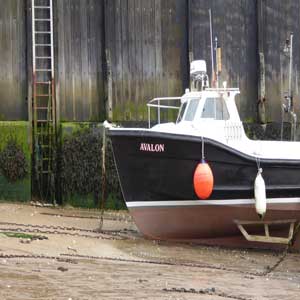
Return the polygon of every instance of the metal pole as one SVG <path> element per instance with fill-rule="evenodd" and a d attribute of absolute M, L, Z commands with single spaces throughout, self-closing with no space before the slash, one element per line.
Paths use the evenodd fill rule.
<path fill-rule="evenodd" d="M 150 116 L 150 108 L 148 105 L 148 127 L 150 130 L 150 123 L 151 125 Z"/>
<path fill-rule="evenodd" d="M 297 116 L 294 111 L 293 98 L 293 87 L 292 83 L 293 63 L 293 35 L 291 32 L 290 37 L 290 56 L 289 75 L 289 104 L 291 119 L 292 117 L 291 124 L 291 140 L 296 140 L 296 128 Z"/>
<path fill-rule="evenodd" d="M 158 100 L 158 124 L 160 124 L 160 100 Z"/>
<path fill-rule="evenodd" d="M 210 36 L 211 52 L 211 62 L 212 70 L 211 85 L 213 88 L 214 84 L 213 86 L 215 74 L 214 67 L 214 63 L 213 46 L 213 41 L 212 34 L 213 36 L 212 29 L 212 18 L 211 9 L 209 9 L 209 14 L 210 30 Z"/>
<path fill-rule="evenodd" d="M 219 38 L 215 37 L 215 47 L 216 63 L 216 87 L 219 88 L 219 81 L 218 66 L 218 62 L 217 53 L 218 43 L 218 39 Z"/>
<path fill-rule="evenodd" d="M 289 91 L 290 103 L 291 109 L 293 109 L 292 96 L 292 79 L 293 63 L 293 34 L 291 34 L 290 37 L 290 57 L 289 74 Z"/>

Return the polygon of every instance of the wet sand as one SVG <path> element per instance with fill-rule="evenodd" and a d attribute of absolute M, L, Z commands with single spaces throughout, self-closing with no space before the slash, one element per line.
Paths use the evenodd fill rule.
<path fill-rule="evenodd" d="M 281 262 L 282 252 L 230 249 L 146 240 L 140 236 L 127 212 L 105 212 L 102 231 L 99 231 L 99 212 L 95 211 L 38 207 L 18 204 L 0 204 L 0 299 L 10 300 L 29 299 L 152 299 L 262 299 L 300 299 L 300 254 L 288 253 Z M 40 235 L 41 240 L 37 239 L 32 240 L 25 237 L 8 237 L 7 232 L 31 234 L 33 238 Z M 272 269 L 280 261 L 278 267 Z"/>

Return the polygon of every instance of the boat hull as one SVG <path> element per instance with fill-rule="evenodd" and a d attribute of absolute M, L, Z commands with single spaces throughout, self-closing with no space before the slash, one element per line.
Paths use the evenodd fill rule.
<path fill-rule="evenodd" d="M 146 236 L 153 239 L 194 242 L 209 245 L 261 248 L 279 249 L 286 247 L 283 245 L 273 245 L 265 243 L 249 242 L 244 238 L 234 221 L 261 221 L 253 208 L 254 204 L 228 205 L 186 205 L 182 206 L 178 205 L 173 206 L 129 207 L 130 212 L 140 231 Z M 264 220 L 269 221 L 274 221 L 291 219 L 300 220 L 300 206 L 296 203 L 288 204 L 268 204 L 268 209 Z M 276 225 L 270 226 L 270 235 L 280 237 L 288 237 L 289 231 L 289 224 Z M 257 234 L 264 234 L 264 228 L 262 224 L 247 226 L 248 233 Z M 295 249 L 300 249 L 299 239 L 294 245 Z"/>
<path fill-rule="evenodd" d="M 205 157 L 212 170 L 214 178 L 214 188 L 211 197 L 204 201 L 197 198 L 193 186 L 193 177 L 194 171 L 201 158 L 201 139 L 197 137 L 136 130 L 118 130 L 110 132 L 118 173 L 125 201 L 140 231 L 146 236 L 157 239 L 198 241 L 208 244 L 221 244 L 216 241 L 229 241 L 228 246 L 240 239 L 243 245 L 250 245 L 241 235 L 234 221 L 260 221 L 254 206 L 254 183 L 258 166 L 255 157 L 248 156 L 213 140 L 204 139 L 205 149 Z M 278 220 L 293 219 L 300 220 L 300 161 L 265 159 L 260 159 L 260 165 L 263 169 L 263 176 L 266 183 L 268 202 L 265 220 Z M 274 233 L 278 234 L 286 231 L 286 225 L 274 227 Z M 253 232 L 260 232 L 260 227 L 253 227 Z"/>

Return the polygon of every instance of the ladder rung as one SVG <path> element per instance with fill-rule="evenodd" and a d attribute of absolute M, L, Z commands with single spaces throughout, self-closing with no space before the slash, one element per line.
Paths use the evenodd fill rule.
<path fill-rule="evenodd" d="M 47 8 L 48 9 L 52 7 L 49 6 L 34 6 L 35 9 L 46 9 Z"/>
<path fill-rule="evenodd" d="M 36 47 L 45 47 L 43 46 L 47 47 L 50 47 L 52 45 L 50 44 L 35 44 Z"/>
<path fill-rule="evenodd" d="M 44 123 L 50 122 L 48 123 L 52 122 L 51 118 L 50 120 L 37 120 L 37 122 Z"/>
<path fill-rule="evenodd" d="M 51 31 L 35 31 L 35 34 L 51 34 Z"/>
<path fill-rule="evenodd" d="M 34 58 L 39 59 L 51 59 L 51 56 L 37 56 Z"/>
<path fill-rule="evenodd" d="M 43 72 L 50 72 L 53 70 L 49 69 L 37 69 L 34 71 Z"/>
<path fill-rule="evenodd" d="M 51 109 L 51 107 L 36 107 L 36 110 L 47 110 L 48 108 Z"/>
<path fill-rule="evenodd" d="M 35 18 L 37 19 L 34 19 L 34 21 L 51 21 L 51 19 L 37 18 L 39 19 Z"/>
<path fill-rule="evenodd" d="M 53 95 L 50 94 L 38 94 L 35 96 L 40 97 L 48 97 Z"/>
<path fill-rule="evenodd" d="M 40 82 L 36 82 L 36 84 L 42 84 L 49 85 L 52 83 L 48 81 L 47 82 L 43 82 L 39 81 Z"/>

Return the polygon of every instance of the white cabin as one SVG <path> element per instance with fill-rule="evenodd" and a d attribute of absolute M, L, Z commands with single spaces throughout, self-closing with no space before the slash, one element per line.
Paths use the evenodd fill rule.
<path fill-rule="evenodd" d="M 213 139 L 248 155 L 255 156 L 256 158 L 283 159 L 300 159 L 300 142 L 274 141 L 257 141 L 251 140 L 247 137 L 235 103 L 235 97 L 240 93 L 238 88 L 226 88 L 226 83 L 223 88 L 206 88 L 207 84 L 207 76 L 204 71 L 203 64 L 198 64 L 202 69 L 197 73 L 193 67 L 192 85 L 192 91 L 188 90 L 182 97 L 160 98 L 155 98 L 148 103 L 149 130 L 153 131 L 170 133 L 175 134 L 182 134 L 209 138 Z M 179 110 L 176 122 L 160 123 L 160 111 L 164 108 L 177 109 Z M 158 124 L 150 128 L 150 108 L 156 108 Z M 163 105 L 171 100 L 176 100 L 180 101 L 180 106 Z M 195 91 L 199 86 L 204 89 L 199 91 Z"/>

